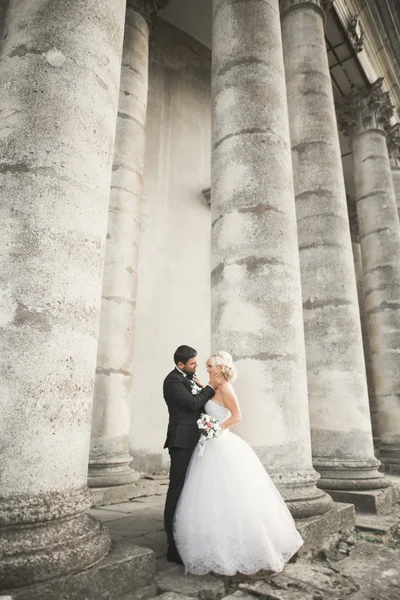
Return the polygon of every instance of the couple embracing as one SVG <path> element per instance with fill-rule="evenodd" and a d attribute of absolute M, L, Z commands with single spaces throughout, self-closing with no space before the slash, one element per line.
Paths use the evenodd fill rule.
<path fill-rule="evenodd" d="M 200 575 L 209 572 L 224 575 L 251 574 L 261 570 L 281 571 L 285 564 L 303 543 L 291 515 L 278 491 L 252 448 L 229 429 L 241 421 L 241 413 L 239 403 L 232 385 L 236 377 L 236 370 L 229 353 L 220 351 L 212 355 L 206 362 L 210 382 L 204 386 L 196 376 L 197 352 L 188 346 L 179 346 L 174 355 L 175 368 L 164 380 L 164 398 L 168 407 L 169 421 L 165 446 L 169 451 L 171 462 L 169 487 L 166 500 L 164 519 L 168 542 L 167 560 L 185 565 L 185 571 Z M 219 421 L 221 429 L 218 437 L 207 440 L 202 447 L 197 422 L 202 412 Z"/>

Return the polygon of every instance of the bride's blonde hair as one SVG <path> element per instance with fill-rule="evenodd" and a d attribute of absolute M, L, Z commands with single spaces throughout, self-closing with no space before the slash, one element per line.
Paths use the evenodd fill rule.
<path fill-rule="evenodd" d="M 224 378 L 228 381 L 232 383 L 236 380 L 237 374 L 237 370 L 233 363 L 232 356 L 228 352 L 222 351 L 218 351 L 210 356 L 209 360 L 213 360 L 215 365 L 221 367 L 221 373 Z"/>

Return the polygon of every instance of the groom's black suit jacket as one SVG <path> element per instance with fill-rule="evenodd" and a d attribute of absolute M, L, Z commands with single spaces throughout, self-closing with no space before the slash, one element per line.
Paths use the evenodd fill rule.
<path fill-rule="evenodd" d="M 197 421 L 202 411 L 201 410 L 208 400 L 214 396 L 215 392 L 211 386 L 207 386 L 200 392 L 196 395 L 192 395 L 192 389 L 189 378 L 182 375 L 176 368 L 164 379 L 163 392 L 165 401 L 168 407 L 169 419 L 167 435 L 164 448 L 181 448 L 193 450 L 199 439 L 199 431 L 197 425 Z"/>

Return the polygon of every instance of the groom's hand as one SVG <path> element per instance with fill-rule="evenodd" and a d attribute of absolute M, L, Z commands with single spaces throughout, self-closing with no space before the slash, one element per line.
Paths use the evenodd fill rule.
<path fill-rule="evenodd" d="M 204 389 L 205 386 L 201 382 L 195 374 L 193 377 L 193 380 L 196 384 L 197 385 L 203 389 Z"/>

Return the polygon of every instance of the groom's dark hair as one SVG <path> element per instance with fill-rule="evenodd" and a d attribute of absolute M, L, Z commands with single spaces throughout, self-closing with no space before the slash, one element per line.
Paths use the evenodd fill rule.
<path fill-rule="evenodd" d="M 194 349 L 186 345 L 183 345 L 178 347 L 174 354 L 174 361 L 176 365 L 180 362 L 184 364 L 185 364 L 192 358 L 196 357 L 198 352 Z"/>

